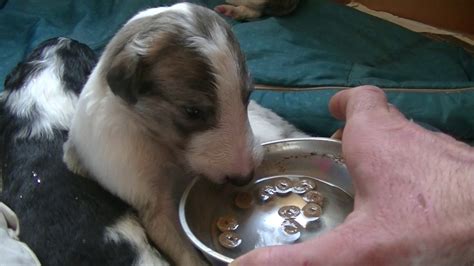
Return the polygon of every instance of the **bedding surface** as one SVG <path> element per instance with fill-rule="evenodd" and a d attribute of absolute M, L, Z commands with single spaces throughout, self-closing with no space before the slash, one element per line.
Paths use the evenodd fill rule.
<path fill-rule="evenodd" d="M 390 100 L 408 117 L 431 125 L 460 139 L 474 139 L 474 58 L 462 48 L 443 42 L 433 40 L 390 23 L 328 0 L 302 0 L 300 5 L 292 15 L 278 18 L 268 17 L 249 22 L 230 21 L 246 55 L 249 67 L 258 87 L 251 97 L 263 105 L 272 109 L 300 128 L 314 135 L 328 136 L 341 125 L 330 116 L 327 106 L 330 97 L 339 90 L 364 84 L 376 85 L 386 89 Z M 29 51 L 43 40 L 57 36 L 66 36 L 88 44 L 99 54 L 108 41 L 127 19 L 140 10 L 159 5 L 170 5 L 176 1 L 142 0 L 127 1 L 65 0 L 24 0 L 20 1 L 4 0 L 0 2 L 0 76 L 3 81 L 5 76 Z M 195 2 L 212 7 L 224 1 L 209 0 Z"/>

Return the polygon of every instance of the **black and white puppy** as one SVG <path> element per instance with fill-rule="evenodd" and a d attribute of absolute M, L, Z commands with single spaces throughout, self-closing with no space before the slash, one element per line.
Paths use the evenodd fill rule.
<path fill-rule="evenodd" d="M 109 43 L 80 94 L 67 141 L 64 146 L 64 160 L 70 169 L 79 174 L 93 178 L 105 188 L 135 208 L 150 239 L 178 265 L 196 265 L 204 262 L 183 234 L 178 221 L 178 201 L 184 189 L 193 177 L 200 175 L 219 183 L 230 181 L 236 183 L 248 183 L 251 179 L 254 168 L 258 165 L 261 156 L 261 147 L 254 137 L 248 118 L 247 108 L 252 85 L 240 47 L 228 24 L 217 14 L 210 9 L 187 3 L 183 3 L 168 7 L 153 8 L 141 12 L 128 21 Z"/>
<path fill-rule="evenodd" d="M 80 91 L 96 62 L 95 54 L 86 46 L 73 40 L 62 38 L 56 38 L 45 41 L 41 44 L 7 76 L 4 90 L 0 96 L 3 163 L 3 188 L 1 199 L 15 211 L 19 217 L 21 230 L 20 237 L 36 254 L 43 265 L 168 265 L 158 252 L 150 246 L 143 228 L 140 224 L 136 215 L 129 205 L 111 194 L 94 181 L 76 175 L 68 170 L 62 159 L 63 145 L 66 139 Z"/>
<path fill-rule="evenodd" d="M 179 198 L 187 184 L 198 174 L 220 183 L 227 181 L 245 183 L 250 181 L 254 167 L 258 164 L 260 147 L 254 140 L 247 113 L 251 84 L 244 58 L 237 41 L 228 24 L 217 14 L 210 9 L 187 3 L 181 3 L 168 7 L 154 8 L 143 11 L 128 21 L 109 43 L 81 93 L 64 152 L 64 160 L 73 171 L 97 180 L 100 184 L 136 209 L 150 239 L 178 265 L 197 265 L 203 261 L 183 234 L 179 224 L 177 211 Z"/>
<path fill-rule="evenodd" d="M 258 18 L 265 15 L 268 16 L 282 16 L 287 15 L 294 11 L 299 4 L 300 0 L 226 0 L 226 4 L 216 6 L 215 9 L 219 13 L 237 20 L 250 20 Z"/>

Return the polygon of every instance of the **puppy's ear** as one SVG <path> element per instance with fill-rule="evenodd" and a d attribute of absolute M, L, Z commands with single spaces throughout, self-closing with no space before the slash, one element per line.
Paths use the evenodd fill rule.
<path fill-rule="evenodd" d="M 127 102 L 131 104 L 136 104 L 139 91 L 141 86 L 142 68 L 140 65 L 140 56 L 136 54 L 131 51 L 122 51 L 115 57 L 108 72 L 107 71 L 106 79 L 109 86 L 113 93 L 120 97 Z"/>

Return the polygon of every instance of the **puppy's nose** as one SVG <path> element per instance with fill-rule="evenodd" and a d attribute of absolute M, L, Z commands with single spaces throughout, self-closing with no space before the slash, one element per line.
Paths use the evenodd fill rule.
<path fill-rule="evenodd" d="M 226 179 L 231 183 L 234 185 L 239 186 L 243 186 L 248 184 L 252 180 L 254 176 L 254 172 L 252 171 L 249 175 L 245 176 L 226 176 Z"/>

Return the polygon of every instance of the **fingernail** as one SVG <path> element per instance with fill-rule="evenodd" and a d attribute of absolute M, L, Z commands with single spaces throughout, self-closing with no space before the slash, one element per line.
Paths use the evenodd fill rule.
<path fill-rule="evenodd" d="M 330 138 L 332 139 L 341 140 L 342 140 L 343 132 L 343 128 L 338 129 Z"/>

